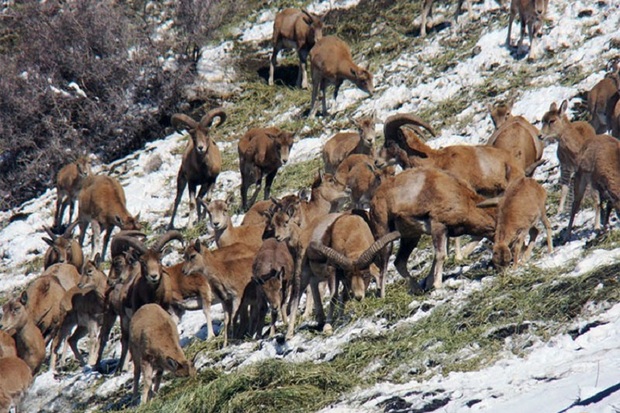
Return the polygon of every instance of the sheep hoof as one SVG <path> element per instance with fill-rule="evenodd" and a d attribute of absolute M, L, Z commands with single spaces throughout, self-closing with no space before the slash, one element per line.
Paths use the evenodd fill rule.
<path fill-rule="evenodd" d="M 323 334 L 328 335 L 332 335 L 333 333 L 333 328 L 331 324 L 327 323 L 328 324 L 325 324 L 322 331 L 323 331 Z"/>

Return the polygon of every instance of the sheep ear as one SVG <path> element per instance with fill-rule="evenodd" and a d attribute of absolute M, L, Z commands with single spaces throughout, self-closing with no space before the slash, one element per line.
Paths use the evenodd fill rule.
<path fill-rule="evenodd" d="M 553 112 L 557 111 L 557 105 L 554 101 L 550 106 L 549 111 L 555 111 Z"/>
<path fill-rule="evenodd" d="M 115 222 L 117 226 L 121 227 L 123 226 L 123 222 L 120 216 L 118 215 L 117 214 L 114 218 Z"/>
<path fill-rule="evenodd" d="M 225 201 L 228 206 L 229 206 L 233 203 L 234 199 L 234 194 L 231 193 L 226 199 Z"/>
<path fill-rule="evenodd" d="M 175 360 L 169 357 L 167 357 L 166 360 L 166 364 L 169 369 L 173 372 L 177 371 L 179 367 L 179 363 Z"/>
<path fill-rule="evenodd" d="M 568 101 L 566 100 L 564 100 L 561 105 L 560 108 L 560 113 L 563 114 L 566 112 L 568 105 Z"/>
<path fill-rule="evenodd" d="M 100 253 L 98 252 L 95 256 L 93 260 L 94 264 L 98 269 L 102 261 Z"/>
<path fill-rule="evenodd" d="M 350 71 L 351 71 L 351 75 L 355 78 L 357 79 L 359 77 L 357 71 L 355 69 L 351 68 Z"/>
<path fill-rule="evenodd" d="M 199 254 L 201 251 L 201 245 L 200 240 L 197 239 L 194 244 L 194 248 Z"/>
<path fill-rule="evenodd" d="M 28 296 L 27 291 L 23 291 L 20 296 L 19 301 L 23 306 L 26 306 L 28 302 Z"/>
<path fill-rule="evenodd" d="M 515 100 L 515 98 L 513 97 L 506 102 L 506 105 L 508 113 L 510 113 L 513 107 Z"/>

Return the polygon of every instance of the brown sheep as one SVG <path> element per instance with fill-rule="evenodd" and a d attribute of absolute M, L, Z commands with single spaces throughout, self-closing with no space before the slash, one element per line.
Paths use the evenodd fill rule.
<path fill-rule="evenodd" d="M 408 156 L 415 155 L 409 144 L 406 140 L 410 135 L 404 135 L 401 131 L 401 127 L 405 126 L 409 129 L 415 131 L 418 137 L 423 138 L 424 134 L 420 128 L 425 129 L 431 136 L 435 137 L 437 134 L 431 126 L 416 115 L 409 113 L 399 113 L 386 118 L 384 125 L 384 135 L 385 139 L 384 144 L 384 148 L 388 148 L 394 143 L 405 151 Z"/>
<path fill-rule="evenodd" d="M 495 130 L 487 142 L 487 145 L 506 150 L 517 159 L 521 167 L 525 172 L 527 176 L 531 176 L 534 172 L 535 168 L 542 163 L 543 144 L 539 137 L 540 131 L 521 116 L 513 116 L 511 112 L 514 101 L 511 100 L 507 103 L 494 106 L 489 105 L 488 108 L 495 126 Z"/>
<path fill-rule="evenodd" d="M 22 359 L 12 356 L 10 357 L 0 358 L 0 413 L 9 413 L 11 410 L 11 406 L 15 406 L 15 411 L 19 411 L 19 405 L 21 400 L 32 383 L 32 373 L 28 365 Z"/>
<path fill-rule="evenodd" d="M 464 181 L 436 168 L 414 168 L 390 178 L 380 185 L 371 201 L 370 214 L 373 231 L 377 238 L 397 229 L 401 235 L 400 245 L 394 264 L 399 273 L 409 281 L 411 291 L 418 292 L 421 288 L 407 270 L 407 260 L 423 234 L 431 235 L 435 254 L 430 273 L 422 284 L 423 289 L 441 288 L 442 282 L 443 265 L 447 252 L 447 239 L 465 234 L 492 238 L 495 230 L 495 210 L 478 208 L 477 204 L 484 199 Z M 385 272 L 386 258 L 383 262 L 382 277 Z"/>
<path fill-rule="evenodd" d="M 207 207 L 207 212 L 209 216 L 210 222 L 215 232 L 215 242 L 219 248 L 237 243 L 243 243 L 255 251 L 259 249 L 262 241 L 262 236 L 265 228 L 264 224 L 233 226 L 232 219 L 229 213 L 229 206 L 233 200 L 230 196 L 226 201 L 216 200 L 208 202 Z"/>
<path fill-rule="evenodd" d="M 296 49 L 300 60 L 297 80 L 297 87 L 308 88 L 306 65 L 309 52 L 318 40 L 322 38 L 323 23 L 321 18 L 310 13 L 303 9 L 288 8 L 281 11 L 277 14 L 274 22 L 273 37 L 273 43 L 274 47 L 270 62 L 270 67 L 268 84 L 273 85 L 278 52 L 285 48 L 292 48 Z"/>
<path fill-rule="evenodd" d="M 46 344 L 42 334 L 35 324 L 31 315 L 26 308 L 22 298 L 14 299 L 3 305 L 3 313 L 0 322 L 0 328 L 12 336 L 15 341 L 17 356 L 27 364 L 33 374 L 37 372 L 45 358 L 45 352 Z"/>
<path fill-rule="evenodd" d="M 86 178 L 79 196 L 79 214 L 78 218 L 80 229 L 79 243 L 82 247 L 88 226 L 92 224 L 91 251 L 90 259 L 94 258 L 96 252 L 101 252 L 101 258 L 105 259 L 108 244 L 115 226 L 123 230 L 140 230 L 139 217 L 131 215 L 127 210 L 125 193 L 117 179 L 107 176 L 100 175 Z M 102 250 L 99 246 L 102 226 L 105 233 Z"/>
<path fill-rule="evenodd" d="M 43 237 L 42 238 L 49 246 L 44 255 L 44 270 L 56 263 L 66 263 L 74 265 L 79 272 L 81 272 L 84 261 L 83 252 L 78 242 L 72 237 L 72 232 L 79 222 L 76 221 L 70 225 L 61 236 L 58 236 L 52 232 L 51 228 L 45 226 L 44 229 L 50 238 Z"/>
<path fill-rule="evenodd" d="M 209 135 L 210 128 L 221 126 L 225 121 L 227 116 L 223 108 L 217 108 L 211 110 L 201 118 L 200 122 L 197 122 L 185 114 L 176 114 L 172 116 L 172 124 L 178 129 L 184 129 L 188 131 L 191 139 L 189 140 L 183 155 L 182 161 L 177 178 L 177 190 L 170 222 L 167 229 L 174 229 L 174 221 L 181 198 L 186 186 L 188 187 L 190 200 L 190 211 L 188 223 L 188 228 L 193 227 L 192 212 L 195 207 L 198 220 L 204 218 L 202 200 L 209 192 L 214 184 L 221 170 L 221 154 L 217 145 Z M 198 194 L 199 203 L 196 205 L 196 188 L 200 186 Z M 213 121 L 217 117 L 220 121 L 214 126 Z"/>
<path fill-rule="evenodd" d="M 351 191 L 351 198 L 354 208 L 362 209 L 366 208 L 376 189 L 380 184 L 384 178 L 395 175 L 395 169 L 390 165 L 386 164 L 382 167 L 378 167 L 374 158 L 367 155 L 359 154 L 352 154 L 345 159 L 339 166 L 336 172 L 335 177 L 338 181 L 344 183 Z"/>
<path fill-rule="evenodd" d="M 620 60 L 612 63 L 610 72 L 589 91 L 587 95 L 587 99 L 588 109 L 591 115 L 590 122 L 597 134 L 602 134 L 612 130 L 613 133 L 614 121 L 614 110 L 620 99 Z"/>
<path fill-rule="evenodd" d="M 278 209 L 286 209 L 291 204 L 296 204 L 302 201 L 299 195 L 292 194 L 284 196 L 280 199 L 272 198 L 268 200 L 259 201 L 253 205 L 246 213 L 241 223 L 241 226 L 248 226 L 258 224 L 268 225 L 272 213 L 268 211 L 274 212 Z"/>
<path fill-rule="evenodd" d="M 530 178 L 523 177 L 512 182 L 506 190 L 503 196 L 498 199 L 484 201 L 477 206 L 497 206 L 497 221 L 493 249 L 493 264 L 498 268 L 504 268 L 513 262 L 513 268 L 517 267 L 521 261 L 527 261 L 534 247 L 539 231 L 536 227 L 537 221 L 542 221 L 546 231 L 548 253 L 553 253 L 551 225 L 547 217 L 545 207 L 547 196 L 545 189 L 537 182 Z M 522 254 L 525 238 L 529 233 L 529 241 L 526 251 Z"/>
<path fill-rule="evenodd" d="M 133 398 L 137 401 L 140 377 L 143 376 L 143 388 L 140 401 L 145 404 L 153 394 L 158 391 L 164 370 L 168 370 L 178 377 L 196 376 L 196 372 L 193 366 L 186 358 L 180 346 L 180 341 L 177 328 L 170 315 L 157 304 L 146 304 L 135 313 L 130 323 L 129 344 L 131 355 L 134 361 Z"/>
<path fill-rule="evenodd" d="M 317 42 L 310 52 L 312 80 L 313 85 L 312 92 L 311 108 L 309 113 L 309 117 L 314 116 L 317 111 L 317 100 L 320 89 L 322 96 L 322 100 L 323 116 L 327 116 L 326 93 L 327 84 L 335 84 L 334 99 L 336 99 L 340 87 L 345 80 L 349 80 L 354 83 L 357 87 L 372 96 L 374 90 L 372 74 L 367 70 L 357 65 L 353 62 L 349 46 L 342 40 L 334 36 L 326 36 Z"/>
<path fill-rule="evenodd" d="M 424 0 L 422 13 L 421 16 L 420 37 L 426 37 L 427 30 L 426 26 L 428 17 L 432 15 L 432 7 L 435 1 L 436 0 Z M 455 12 L 454 19 L 456 23 L 462 7 L 463 0 L 458 0 L 457 8 Z M 468 11 L 470 20 L 472 17 L 472 0 L 467 0 Z"/>
<path fill-rule="evenodd" d="M 90 161 L 87 155 L 79 158 L 74 162 L 67 164 L 58 172 L 56 180 L 57 198 L 55 215 L 54 216 L 54 228 L 59 229 L 62 225 L 62 220 L 66 207 L 69 206 L 69 218 L 68 223 L 72 222 L 75 204 L 85 179 L 92 174 Z"/>
<path fill-rule="evenodd" d="M 344 132 L 338 133 L 328 140 L 323 147 L 322 156 L 326 173 L 335 174 L 338 167 L 350 154 L 362 154 L 374 156 L 374 148 L 376 136 L 375 127 L 376 119 L 373 117 L 362 117 L 358 119 L 351 119 L 351 121 L 357 129 L 357 132 Z"/>
<path fill-rule="evenodd" d="M 245 211 L 255 202 L 262 185 L 263 176 L 265 179 L 264 200 L 269 199 L 271 187 L 279 168 L 287 163 L 290 151 L 294 141 L 294 134 L 275 127 L 268 128 L 250 128 L 238 142 L 238 149 L 241 178 L 241 190 L 242 206 Z M 256 186 L 248 204 L 247 194 L 252 183 Z"/>
<path fill-rule="evenodd" d="M 549 0 L 511 0 L 508 30 L 506 41 L 506 47 L 511 48 L 511 34 L 512 24 L 518 12 L 521 25 L 521 33 L 517 48 L 518 53 L 522 50 L 523 40 L 524 40 L 526 28 L 528 32 L 530 44 L 528 55 L 528 59 L 535 59 L 534 42 L 534 37 L 542 35 L 542 29 Z"/>
<path fill-rule="evenodd" d="M 584 145 L 579 159 L 577 171 L 575 175 L 574 194 L 574 200 L 569 221 L 565 241 L 570 239 L 574 218 L 580 207 L 586 189 L 589 184 L 598 194 L 600 204 L 606 201 L 608 206 L 604 209 L 603 228 L 606 228 L 612 207 L 616 211 L 616 215 L 620 217 L 620 143 L 614 138 L 608 135 L 599 135 L 588 140 Z"/>

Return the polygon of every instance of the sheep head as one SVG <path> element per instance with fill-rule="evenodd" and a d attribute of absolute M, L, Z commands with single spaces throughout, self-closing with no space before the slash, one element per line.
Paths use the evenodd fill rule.
<path fill-rule="evenodd" d="M 508 266 L 512 260 L 512 254 L 509 247 L 504 243 L 498 243 L 493 246 L 493 250 L 492 261 L 495 267 L 500 269 L 504 268 Z"/>
<path fill-rule="evenodd" d="M 290 150 L 294 142 L 294 134 L 289 132 L 281 131 L 276 134 L 272 134 L 268 133 L 267 136 L 274 141 L 276 148 L 276 152 L 279 162 L 283 165 L 287 163 L 289 158 Z"/>
<path fill-rule="evenodd" d="M 97 253 L 94 259 L 88 261 L 85 265 L 80 278 L 77 285 L 81 289 L 88 289 L 86 288 L 100 289 L 102 283 L 107 283 L 107 278 L 103 272 L 99 269 L 99 265 L 101 261 L 100 255 L 101 254 Z"/>
<path fill-rule="evenodd" d="M 308 34 L 310 39 L 308 39 L 311 43 L 315 43 L 322 38 L 323 22 L 322 17 L 317 16 L 311 13 L 304 9 L 302 9 L 303 17 L 304 22 L 308 25 L 310 29 Z"/>
<path fill-rule="evenodd" d="M 216 108 L 205 114 L 199 122 L 184 114 L 173 114 L 171 121 L 174 127 L 178 130 L 184 129 L 188 131 L 193 142 L 194 148 L 199 155 L 203 156 L 207 154 L 210 148 L 210 145 L 215 144 L 209 136 L 209 128 L 212 126 L 217 127 L 224 123 L 227 117 L 227 116 L 223 108 Z M 215 117 L 219 118 L 219 122 L 215 125 L 212 124 Z"/>
<path fill-rule="evenodd" d="M 78 158 L 75 163 L 76 165 L 79 177 L 84 178 L 92 174 L 92 172 L 90 160 L 87 156 L 83 156 L 79 158 Z"/>
<path fill-rule="evenodd" d="M 332 211 L 334 211 L 341 207 L 345 203 L 350 200 L 350 191 L 346 186 L 346 184 L 339 181 L 331 174 L 325 174 L 319 173 L 312 186 L 312 197 L 319 196 L 330 202 Z"/>
<path fill-rule="evenodd" d="M 210 222 L 213 227 L 216 231 L 224 231 L 228 226 L 230 221 L 229 206 L 232 202 L 232 194 L 225 200 L 220 200 L 208 201 L 206 206 L 206 210 L 209 216 Z"/>
<path fill-rule="evenodd" d="M 72 242 L 73 243 L 72 233 L 79 221 L 75 221 L 66 229 L 62 236 L 58 236 L 54 234 L 51 228 L 47 226 L 43 227 L 49 238 L 42 238 L 49 246 L 50 250 L 45 255 L 52 254 L 52 263 L 68 263 L 72 262 L 73 256 Z"/>
<path fill-rule="evenodd" d="M 490 113 L 491 118 L 496 129 L 498 129 L 508 120 L 512 117 L 511 111 L 514 103 L 514 97 L 508 101 L 504 103 L 499 104 L 495 106 L 488 105 L 487 107 Z"/>
<path fill-rule="evenodd" d="M 29 315 L 21 298 L 11 300 L 2 306 L 3 312 L 0 321 L 0 329 L 5 331 L 10 335 L 15 335 L 28 321 Z"/>
<path fill-rule="evenodd" d="M 569 121 L 566 114 L 568 103 L 565 99 L 562 103 L 559 110 L 555 102 L 550 105 L 549 111 L 544 114 L 542 121 L 541 137 L 545 140 L 553 140 L 559 137 Z"/>
<path fill-rule="evenodd" d="M 384 124 L 384 133 L 385 139 L 384 146 L 387 147 L 390 142 L 395 142 L 403 149 L 407 150 L 407 142 L 404 136 L 402 127 L 406 125 L 409 126 L 415 126 L 420 127 L 428 131 L 432 136 L 436 136 L 436 133 L 430 125 L 417 116 L 411 113 L 403 113 L 394 115 L 387 118 Z M 420 132 L 418 135 L 423 136 Z"/>
<path fill-rule="evenodd" d="M 363 68 L 360 66 L 350 68 L 350 79 L 358 88 L 372 96 L 374 92 L 373 77 L 372 73 L 370 73 L 368 69 Z"/>
<path fill-rule="evenodd" d="M 369 117 L 365 116 L 357 119 L 350 119 L 357 129 L 360 136 L 361 141 L 366 148 L 373 149 L 375 144 L 376 136 L 375 126 L 376 120 L 374 116 Z"/>

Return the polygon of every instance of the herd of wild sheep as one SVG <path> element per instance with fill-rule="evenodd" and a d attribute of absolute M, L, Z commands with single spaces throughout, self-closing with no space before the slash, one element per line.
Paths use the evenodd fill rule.
<path fill-rule="evenodd" d="M 394 266 L 414 294 L 441 287 L 449 237 L 469 236 L 493 240 L 492 262 L 497 268 L 516 267 L 530 257 L 542 221 L 549 253 L 553 250 L 551 229 L 546 213 L 547 191 L 531 177 L 542 160 L 544 141 L 557 141 L 561 173 L 560 212 L 566 206 L 571 181 L 574 198 L 565 237 L 569 237 L 587 186 L 591 187 L 597 209 L 595 228 L 606 228 L 612 210 L 620 211 L 620 143 L 606 131 L 620 138 L 620 64 L 613 62 L 607 76 L 588 93 L 591 122 L 571 122 L 567 116 L 567 102 L 553 103 L 544 115 L 540 131 L 523 117 L 511 114 L 512 100 L 488 108 L 496 129 L 485 146 L 453 145 L 434 150 L 424 142 L 434 131 L 430 124 L 411 113 L 397 113 L 384 120 L 384 146 L 375 148 L 375 116 L 350 119 L 358 131 L 338 133 L 323 145 L 324 173 L 318 174 L 311 188 L 276 200 L 269 192 L 278 170 L 287 161 L 295 136 L 276 127 L 252 128 L 238 141 L 242 207 L 246 213 L 241 225 L 233 226 L 230 209 L 232 200 L 210 200 L 210 192 L 221 170 L 221 154 L 209 131 L 227 120 L 224 108 L 214 108 L 197 121 L 184 114 L 173 114 L 172 125 L 190 134 L 177 177 L 177 191 L 167 232 L 148 242 L 137 217 L 128 213 L 124 191 L 116 178 L 93 174 L 87 157 L 62 167 L 57 176 L 57 200 L 53 226 L 46 227 L 44 272 L 22 292 L 3 306 L 0 334 L 0 412 L 17 403 L 46 358 L 46 347 L 51 343 L 49 367 L 52 371 L 64 362 L 67 345 L 81 365 L 99 366 L 115 319 L 120 319 L 122 353 L 115 372 L 126 370 L 129 352 L 134 365 L 133 397 L 144 402 L 158 389 L 164 369 L 182 377 L 196 373 L 181 349 L 176 324 L 185 310 L 203 310 L 210 338 L 215 337 L 210 311 L 212 304 L 221 303 L 224 310 L 223 342 L 240 337 L 263 337 L 266 314 L 270 311 L 269 337 L 276 334 L 278 318 L 287 327 L 286 338 L 294 336 L 301 295 L 306 294 L 305 317 L 315 313 L 319 329 L 328 332 L 349 298 L 362 299 L 373 279 L 380 297 L 384 297 L 386 272 L 394 241 L 399 240 Z M 367 93 L 373 93 L 372 73 L 352 62 L 349 46 L 334 36 L 322 36 L 322 19 L 304 10 L 285 9 L 275 19 L 269 84 L 273 84 L 277 53 L 283 48 L 297 48 L 300 62 L 298 86 L 307 88 L 306 61 L 309 56 L 312 79 L 311 115 L 317 113 L 317 97 L 321 92 L 323 114 L 327 113 L 326 85 L 335 84 L 334 98 L 345 78 Z M 190 199 L 189 228 L 197 220 L 209 219 L 216 248 L 210 249 L 206 240 L 187 240 L 174 228 L 177 209 L 187 186 Z M 511 20 L 518 14 L 522 23 L 520 44 L 527 28 L 531 41 L 542 26 L 547 0 L 512 0 Z M 420 282 L 407 270 L 408 258 L 423 235 L 431 235 L 434 254 L 429 275 Z M 184 244 L 183 261 L 170 267 L 161 264 L 165 245 L 174 241 Z M 90 257 L 84 257 L 82 247 L 88 227 L 92 227 Z M 421 35 L 425 35 L 432 0 L 425 0 Z M 84 358 L 77 344 L 85 335 L 89 337 L 88 358 Z M 323 294 L 332 296 L 327 316 L 323 310 Z M 99 267 L 109 253 L 110 267 L 107 275 Z M 264 199 L 256 201 L 264 180 Z M 73 221 L 75 202 L 79 204 L 77 220 Z M 139 398 L 139 381 L 142 374 L 144 388 Z M 71 234 L 79 225 L 79 240 Z M 457 258 L 464 254 L 457 241 Z M 121 230 L 112 237 L 115 226 Z M 63 220 L 68 206 L 68 221 Z"/>

